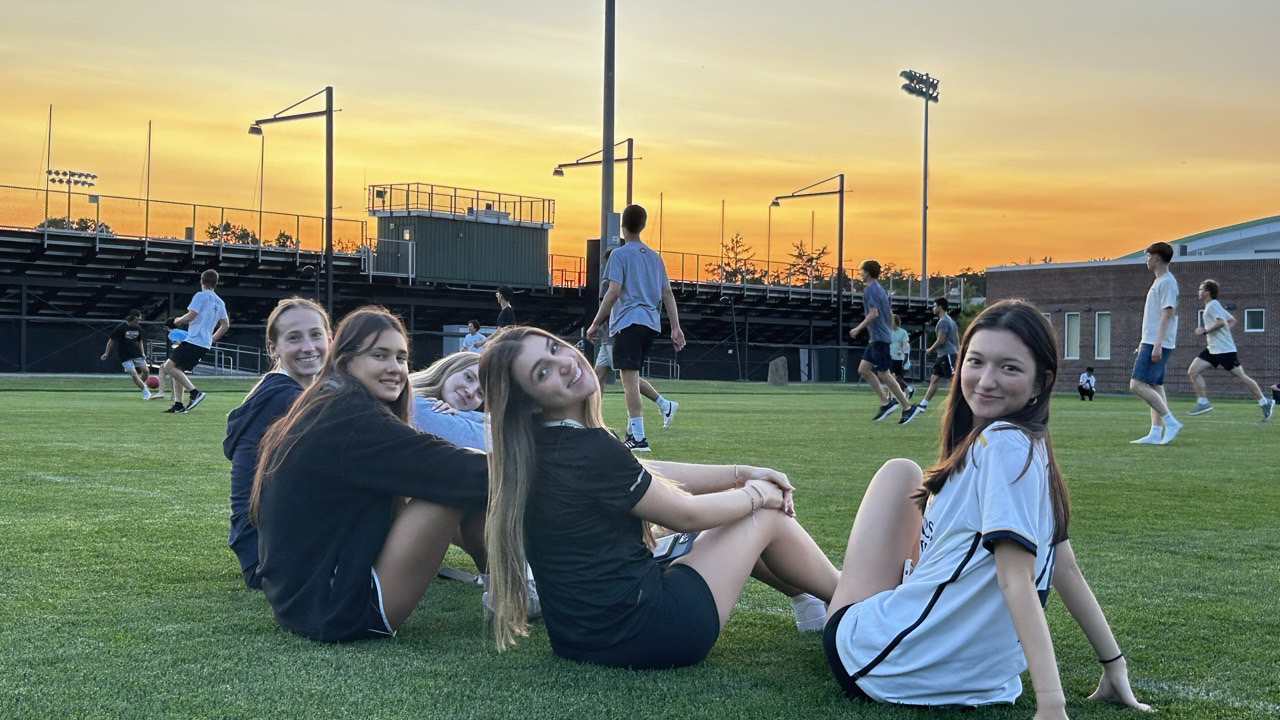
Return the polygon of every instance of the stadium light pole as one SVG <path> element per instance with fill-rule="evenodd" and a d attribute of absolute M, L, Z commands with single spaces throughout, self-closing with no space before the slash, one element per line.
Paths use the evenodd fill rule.
<path fill-rule="evenodd" d="M 843 345 L 843 265 L 845 174 L 841 173 L 795 191 L 787 195 L 776 196 L 771 203 L 770 208 L 780 206 L 782 200 L 798 198 L 836 195 L 838 199 L 837 264 L 837 271 L 835 279 L 835 285 L 837 301 L 837 345 Z M 805 192 L 813 188 L 833 180 L 838 180 L 838 190 L 830 191 Z"/>
<path fill-rule="evenodd" d="M 259 178 L 259 195 L 258 199 L 259 211 L 259 232 L 258 234 L 259 244 L 263 244 L 262 230 L 263 224 L 263 197 L 265 182 L 265 135 L 259 125 L 252 125 L 247 132 L 251 135 L 255 135 L 260 137 L 260 155 Z"/>
<path fill-rule="evenodd" d="M 250 134 L 262 134 L 262 126 L 267 124 L 318 117 L 324 117 L 326 122 L 326 177 L 324 243 L 324 261 L 326 281 L 326 293 L 325 306 L 330 315 L 333 315 L 333 176 L 334 167 L 333 152 L 333 130 L 334 114 L 332 85 L 327 87 L 280 111 L 271 117 L 255 120 L 248 129 Z M 325 110 L 286 115 L 282 114 L 322 94 L 325 96 Z"/>
<path fill-rule="evenodd" d="M 907 81 L 901 87 L 908 94 L 923 98 L 924 102 L 923 180 L 922 203 L 921 280 L 921 296 L 927 301 L 929 297 L 927 267 L 927 227 L 928 159 L 928 150 L 929 104 L 939 102 L 938 80 L 927 73 L 922 74 L 912 70 L 903 70 L 899 76 Z"/>
<path fill-rule="evenodd" d="M 626 163 L 626 204 L 631 206 L 633 195 L 633 162 L 644 158 L 634 157 L 634 138 L 627 138 L 615 144 L 615 147 L 626 144 L 626 156 L 622 158 L 614 158 L 614 163 Z M 563 177 L 565 168 L 588 166 L 595 166 L 603 164 L 604 160 L 589 160 L 594 156 L 601 155 L 603 151 L 596 151 L 572 162 L 562 163 L 553 168 L 553 177 Z"/>
<path fill-rule="evenodd" d="M 67 191 L 67 210 L 66 221 L 68 225 L 67 229 L 71 229 L 71 202 L 72 186 L 78 186 L 93 187 L 98 176 L 93 173 L 74 171 L 47 169 L 46 174 L 46 188 L 49 182 L 56 184 L 65 184 Z M 45 220 L 47 228 L 48 216 Z"/>

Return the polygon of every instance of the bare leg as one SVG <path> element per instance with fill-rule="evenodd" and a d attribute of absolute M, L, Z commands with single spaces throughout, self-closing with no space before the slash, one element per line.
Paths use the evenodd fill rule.
<path fill-rule="evenodd" d="M 884 405 L 887 401 L 887 396 L 877 376 L 873 371 L 872 366 L 869 362 L 862 360 L 858 366 L 858 373 L 868 384 L 876 394 L 881 405 Z"/>
<path fill-rule="evenodd" d="M 1198 399 L 1206 399 L 1207 395 L 1206 386 L 1203 377 L 1203 373 L 1212 365 L 1197 356 L 1192 362 L 1188 369 L 1188 375 L 1194 391 Z"/>
<path fill-rule="evenodd" d="M 479 573 L 483 574 L 487 573 L 487 553 L 484 538 L 486 513 L 482 510 L 476 510 L 463 515 L 458 529 L 454 536 L 453 543 L 462 548 L 473 560 Z"/>
<path fill-rule="evenodd" d="M 135 365 L 134 367 L 130 367 L 128 371 L 131 378 L 134 383 L 139 389 L 146 390 L 145 379 L 145 370 L 143 370 L 144 375 L 140 375 Z"/>
<path fill-rule="evenodd" d="M 382 591 L 384 611 L 392 629 L 398 629 L 417 605 L 439 568 L 452 536 L 462 517 L 459 510 L 413 498 L 396 516 L 375 565 Z"/>
<path fill-rule="evenodd" d="M 643 378 L 639 378 L 639 391 L 642 396 L 650 401 L 657 402 L 660 395 L 647 380 Z"/>
<path fill-rule="evenodd" d="M 1168 413 L 1168 409 L 1163 390 L 1163 386 L 1154 386 L 1140 381 L 1135 378 L 1130 378 L 1130 390 L 1144 401 L 1150 408 L 1153 426 L 1163 427 L 1163 416 Z"/>
<path fill-rule="evenodd" d="M 176 402 L 181 400 L 181 390 L 178 388 L 184 389 L 189 392 L 194 389 L 194 386 L 184 371 L 177 367 L 170 358 L 162 367 L 162 370 L 168 374 L 173 382 L 173 398 Z"/>
<path fill-rule="evenodd" d="M 595 365 L 594 369 L 597 379 L 598 387 L 604 387 L 605 379 L 610 370 L 607 366 L 601 365 Z"/>
<path fill-rule="evenodd" d="M 830 599 L 838 581 L 839 574 L 817 545 L 797 522 L 780 511 L 766 510 L 732 523 L 703 532 L 688 555 L 675 562 L 688 565 L 698 572 L 713 593 L 723 628 L 757 560 L 762 560 L 781 582 L 826 601 Z"/>
<path fill-rule="evenodd" d="M 932 375 L 930 381 L 929 386 L 925 394 L 924 399 L 925 402 L 931 401 L 940 383 L 941 378 L 936 375 Z"/>
<path fill-rule="evenodd" d="M 780 592 L 788 597 L 794 597 L 802 593 L 802 590 L 784 582 L 779 578 L 766 566 L 762 560 L 757 561 L 751 573 L 752 577 Z"/>
<path fill-rule="evenodd" d="M 1238 366 L 1231 371 L 1231 375 L 1247 390 L 1254 396 L 1255 401 L 1261 401 L 1263 397 L 1262 391 L 1255 381 L 1244 373 L 1242 366 Z"/>
<path fill-rule="evenodd" d="M 829 606 L 831 612 L 866 599 L 877 593 L 896 587 L 901 583 L 905 560 L 918 559 L 922 514 L 916 503 L 910 496 L 921 487 L 923 480 L 921 469 L 914 462 L 904 459 L 894 459 L 885 463 L 874 476 L 863 497 L 851 530 L 839 582 Z"/>
<path fill-rule="evenodd" d="M 637 418 L 642 417 L 642 407 L 639 383 L 640 379 L 638 370 L 624 370 L 620 370 L 623 385 L 625 402 L 628 418 Z"/>
<path fill-rule="evenodd" d="M 878 377 L 882 383 L 900 404 L 904 412 L 904 414 L 911 404 L 902 388 L 887 370 L 878 373 Z"/>

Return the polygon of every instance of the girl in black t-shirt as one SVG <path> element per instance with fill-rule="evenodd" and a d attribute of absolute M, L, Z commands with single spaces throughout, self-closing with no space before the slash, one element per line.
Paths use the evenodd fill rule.
<path fill-rule="evenodd" d="M 673 667 L 694 664 L 705 658 L 758 561 L 773 581 L 829 601 L 839 573 L 793 517 L 792 487 L 784 474 L 764 468 L 638 461 L 604 426 L 599 409 L 599 387 L 590 363 L 574 347 L 537 328 L 519 327 L 502 330 L 490 338 L 480 362 L 481 381 L 491 418 L 490 497 L 486 531 L 497 646 L 503 650 L 526 631 L 524 565 L 527 560 L 533 571 L 552 648 L 561 657 L 608 665 L 641 668 Z M 702 531 L 689 553 L 664 569 L 656 563 L 646 542 L 650 522 L 678 531 Z"/>
<path fill-rule="evenodd" d="M 418 603 L 435 574 L 464 512 L 484 508 L 486 495 L 485 456 L 418 432 L 409 426 L 408 348 L 404 324 L 381 308 L 368 307 L 349 314 L 338 326 L 323 371 L 280 420 L 271 425 L 259 446 L 259 459 L 249 507 L 259 534 L 258 578 L 280 626 L 315 640 L 338 641 L 394 634 Z M 413 499 L 397 508 L 399 495 Z"/>

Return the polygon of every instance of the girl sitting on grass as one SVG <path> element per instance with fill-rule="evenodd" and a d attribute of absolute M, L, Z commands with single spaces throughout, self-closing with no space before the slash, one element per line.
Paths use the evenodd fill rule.
<path fill-rule="evenodd" d="M 315 381 L 263 438 L 250 507 L 260 534 L 260 575 L 265 595 L 281 627 L 315 640 L 338 641 L 393 635 L 416 606 L 434 576 L 464 512 L 483 508 L 486 496 L 485 457 L 409 427 L 408 347 L 404 325 L 382 308 L 368 307 L 351 312 L 337 327 L 328 361 Z M 396 509 L 398 495 L 414 499 Z"/>
<path fill-rule="evenodd" d="M 552 650 L 566 658 L 605 665 L 638 668 L 678 667 L 698 663 L 708 654 L 758 560 L 783 582 L 827 600 L 835 589 L 838 572 L 792 516 L 792 488 L 785 475 L 765 468 L 649 462 L 643 464 L 605 427 L 600 415 L 600 391 L 591 364 L 571 345 L 537 328 L 517 327 L 502 330 L 487 341 L 479 371 L 492 426 L 493 445 L 489 455 L 491 501 L 486 522 L 497 646 L 504 650 L 526 631 L 524 570 L 526 557 L 535 577 Z M 647 542 L 649 522 L 678 531 L 702 531 L 688 553 L 665 568 L 656 563 Z"/>
<path fill-rule="evenodd" d="M 421 431 L 432 434 L 456 445 L 485 451 L 484 418 L 480 410 L 484 397 L 479 384 L 478 372 L 479 354 L 463 351 L 441 358 L 428 367 L 409 376 L 409 382 L 413 393 L 412 424 Z"/>
<path fill-rule="evenodd" d="M 268 317 L 266 325 L 266 350 L 276 366 L 250 390 L 240 406 L 229 413 L 227 420 L 227 433 L 223 443 L 224 454 L 231 463 L 230 488 L 230 530 L 228 544 L 237 556 L 244 581 L 249 588 L 261 588 L 258 576 L 258 531 L 249 518 L 249 503 L 258 457 L 259 444 L 267 428 L 288 410 L 295 400 L 320 372 L 328 356 L 331 333 L 329 316 L 322 307 L 307 298 L 291 297 L 280 301 Z"/>
<path fill-rule="evenodd" d="M 1131 692 L 1125 659 L 1095 598 L 1077 566 L 1068 537 L 1068 496 L 1049 438 L 1049 403 L 1057 371 L 1057 347 L 1049 324 L 1032 304 L 1009 299 L 984 310 L 966 331 L 959 354 L 962 358 L 943 422 L 940 461 L 926 473 L 908 459 L 889 460 L 874 476 L 857 511 L 824 636 L 827 658 L 840 686 L 850 698 L 900 704 L 966 706 L 1014 702 L 1021 692 L 1020 672 L 1029 669 L 1036 696 L 1036 718 L 1066 718 L 1065 700 L 1043 607 L 1052 585 L 1085 634 L 1102 664 L 1103 676 L 1092 698 L 1149 710 Z"/>

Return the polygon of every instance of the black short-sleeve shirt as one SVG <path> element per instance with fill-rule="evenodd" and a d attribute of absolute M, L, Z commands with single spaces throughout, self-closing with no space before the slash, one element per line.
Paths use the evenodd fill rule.
<path fill-rule="evenodd" d="M 661 588 L 661 572 L 643 538 L 643 521 L 630 512 L 647 491 L 653 479 L 616 437 L 606 430 L 556 426 L 540 429 L 537 441 L 537 473 L 530 491 L 525 513 L 526 554 L 536 580 L 548 634 L 553 648 L 572 652 L 609 648 L 635 635 L 647 619 Z"/>
<path fill-rule="evenodd" d="M 114 342 L 114 349 L 117 359 L 122 362 L 145 356 L 141 348 L 142 334 L 142 326 L 134 327 L 126 323 L 120 323 L 111 332 L 110 337 Z"/>
<path fill-rule="evenodd" d="M 501 309 L 497 318 L 496 327 L 500 329 L 515 324 L 515 316 L 513 308 L 509 305 Z"/>

